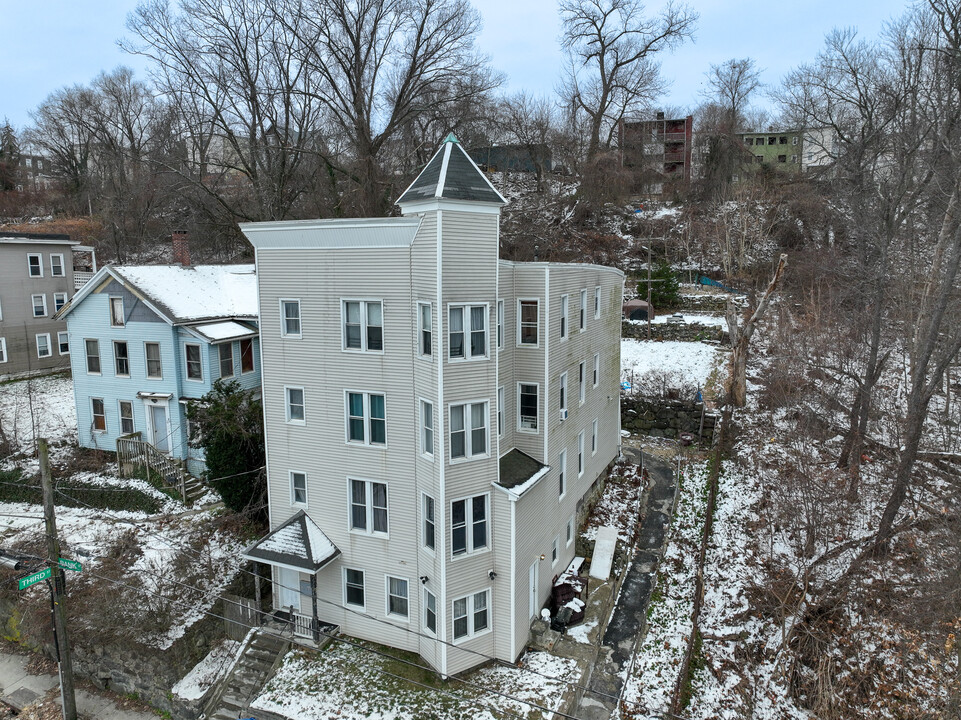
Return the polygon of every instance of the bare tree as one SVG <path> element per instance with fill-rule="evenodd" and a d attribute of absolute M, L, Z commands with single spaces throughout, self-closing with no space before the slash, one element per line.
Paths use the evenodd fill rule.
<path fill-rule="evenodd" d="M 712 64 L 706 74 L 710 88 L 709 97 L 719 103 L 725 110 L 726 132 L 731 133 L 738 132 L 742 127 L 751 96 L 761 87 L 760 72 L 751 58 L 731 59 L 717 65 Z"/>
<path fill-rule="evenodd" d="M 635 112 L 650 102 L 664 90 L 655 58 L 658 53 L 672 49 L 693 36 L 698 14 L 687 6 L 669 2 L 660 14 L 652 18 L 644 17 L 644 5 L 637 0 L 560 0 L 560 11 L 564 26 L 562 43 L 570 64 L 560 93 L 572 112 L 585 115 L 587 126 L 587 157 L 593 157 L 601 150 L 610 148 L 618 121 L 630 112 Z"/>
<path fill-rule="evenodd" d="M 499 122 L 503 136 L 507 142 L 523 148 L 533 164 L 538 193 L 544 191 L 544 178 L 551 156 L 550 145 L 554 138 L 556 125 L 555 110 L 552 101 L 545 97 L 536 97 L 522 92 L 503 99 L 500 105 Z"/>

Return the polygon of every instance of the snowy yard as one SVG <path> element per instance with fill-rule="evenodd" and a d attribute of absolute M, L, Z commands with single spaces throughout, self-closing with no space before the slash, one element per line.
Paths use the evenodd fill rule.
<path fill-rule="evenodd" d="M 32 453 L 35 437 L 45 437 L 53 446 L 76 440 L 76 417 L 73 384 L 70 375 L 51 375 L 42 377 L 0 384 L 0 425 L 12 447 L 13 452 Z"/>
<path fill-rule="evenodd" d="M 669 341 L 658 342 L 624 339 L 621 343 L 621 356 L 622 382 L 627 382 L 633 387 L 644 385 L 651 375 L 668 373 L 680 387 L 704 388 L 713 370 L 726 359 L 727 354 L 714 346 L 696 342 Z"/>

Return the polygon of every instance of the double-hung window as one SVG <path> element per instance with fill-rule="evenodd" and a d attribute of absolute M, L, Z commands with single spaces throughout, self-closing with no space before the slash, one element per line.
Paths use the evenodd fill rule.
<path fill-rule="evenodd" d="M 344 596 L 345 604 L 356 606 L 363 608 L 365 605 L 365 579 L 363 571 L 349 568 L 344 568 L 344 579 L 345 587 Z"/>
<path fill-rule="evenodd" d="M 559 556 L 559 546 L 560 540 L 559 536 L 555 536 L 554 540 L 552 541 L 552 545 L 551 558 L 552 566 L 558 562 Z"/>
<path fill-rule="evenodd" d="M 114 341 L 113 345 L 114 349 L 115 371 L 115 376 L 129 377 L 130 373 L 128 347 L 126 342 L 120 341 Z"/>
<path fill-rule="evenodd" d="M 496 307 L 497 316 L 496 317 L 497 322 L 496 335 L 496 346 L 498 350 L 502 349 L 503 345 L 504 321 L 505 321 L 504 312 L 504 300 L 498 300 Z"/>
<path fill-rule="evenodd" d="M 65 355 L 69 354 L 69 341 L 68 332 L 64 331 L 61 331 L 57 333 L 58 339 L 58 347 L 60 355 Z"/>
<path fill-rule="evenodd" d="M 451 501 L 451 551 L 453 556 L 471 553 L 488 547 L 487 512 L 488 495 L 484 494 Z"/>
<path fill-rule="evenodd" d="M 596 286 L 594 290 L 594 318 L 599 320 L 600 316 L 601 296 L 601 286 Z"/>
<path fill-rule="evenodd" d="M 42 254 L 27 254 L 28 266 L 28 273 L 30 277 L 43 277 Z"/>
<path fill-rule="evenodd" d="M 201 348 L 199 344 L 185 344 L 185 358 L 187 379 L 201 381 L 203 380 L 203 375 L 201 353 Z"/>
<path fill-rule="evenodd" d="M 487 428 L 488 402 L 478 402 L 461 405 L 454 405 L 450 407 L 450 454 L 452 460 L 486 456 L 488 451 Z"/>
<path fill-rule="evenodd" d="M 430 591 L 425 588 L 424 593 L 424 627 L 431 633 L 436 635 L 437 629 L 437 616 L 436 597 Z"/>
<path fill-rule="evenodd" d="M 539 304 L 538 300 L 518 300 L 518 307 L 519 320 L 518 325 L 518 343 L 522 345 L 538 346 L 539 324 Z"/>
<path fill-rule="evenodd" d="M 563 498 L 566 493 L 566 472 L 567 458 L 566 449 L 560 451 L 558 466 L 559 498 Z"/>
<path fill-rule="evenodd" d="M 599 353 L 595 353 L 593 359 L 593 387 L 596 388 L 599 383 L 599 376 L 600 364 Z"/>
<path fill-rule="evenodd" d="M 59 311 L 67 302 L 67 293 L 63 292 L 54 293 L 54 298 L 55 312 Z"/>
<path fill-rule="evenodd" d="M 560 375 L 559 382 L 559 404 L 561 421 L 562 420 L 566 419 L 568 407 L 567 400 L 567 385 L 568 375 L 566 371 Z"/>
<path fill-rule="evenodd" d="M 134 423 L 132 402 L 129 401 L 119 400 L 118 405 L 121 433 L 124 434 L 130 434 L 134 432 Z"/>
<path fill-rule="evenodd" d="M 568 337 L 569 329 L 568 325 L 569 317 L 569 296 L 564 294 L 561 298 L 560 317 L 560 339 L 565 341 Z"/>
<path fill-rule="evenodd" d="M 583 405 L 586 397 L 586 372 L 585 361 L 580 361 L 578 373 L 579 381 L 578 388 L 579 390 L 579 405 Z"/>
<path fill-rule="evenodd" d="M 583 332 L 586 330 L 587 310 L 587 289 L 580 290 L 579 332 Z"/>
<path fill-rule="evenodd" d="M 106 423 L 104 403 L 103 398 L 91 398 L 92 422 L 92 428 L 93 432 L 106 432 Z"/>
<path fill-rule="evenodd" d="M 424 357 L 428 357 L 432 356 L 433 345 L 432 340 L 432 307 L 430 303 L 418 303 L 418 332 L 419 354 Z"/>
<path fill-rule="evenodd" d="M 593 419 L 592 428 L 591 451 L 592 456 L 596 455 L 598 447 L 598 428 L 599 422 L 597 418 Z"/>
<path fill-rule="evenodd" d="M 31 296 L 33 312 L 33 317 L 44 317 L 47 313 L 46 294 L 35 294 Z"/>
<path fill-rule="evenodd" d="M 584 475 L 585 468 L 585 433 L 582 429 L 578 436 L 578 478 Z"/>
<path fill-rule="evenodd" d="M 489 589 L 453 600 L 452 606 L 453 628 L 454 641 L 475 636 L 490 628 L 489 611 Z"/>
<path fill-rule="evenodd" d="M 307 506 L 307 476 L 305 472 L 290 471 L 291 501 L 292 505 L 298 505 Z"/>
<path fill-rule="evenodd" d="M 281 336 L 288 337 L 298 338 L 302 337 L 300 301 L 297 299 L 280 299 L 281 311 Z"/>
<path fill-rule="evenodd" d="M 497 427 L 498 437 L 502 436 L 504 431 L 504 414 L 505 396 L 504 387 L 502 386 L 498 388 L 497 395 Z"/>
<path fill-rule="evenodd" d="M 518 388 L 519 430 L 524 431 L 538 431 L 538 424 L 539 388 L 537 384 L 519 383 Z"/>
<path fill-rule="evenodd" d="M 345 350 L 371 352 L 382 352 L 384 348 L 383 325 L 383 305 L 381 300 L 343 300 L 343 341 Z"/>
<path fill-rule="evenodd" d="M 347 422 L 347 442 L 368 445 L 386 445 L 386 419 L 385 396 L 381 394 L 347 391 L 346 396 Z"/>
<path fill-rule="evenodd" d="M 574 539 L 574 529 L 575 519 L 573 515 L 569 519 L 566 526 L 566 545 L 570 546 Z"/>
<path fill-rule="evenodd" d="M 146 373 L 147 379 L 162 379 L 162 365 L 160 347 L 160 343 L 150 342 L 145 342 Z"/>
<path fill-rule="evenodd" d="M 101 365 L 99 351 L 99 341 L 95 339 L 85 339 L 86 369 L 88 374 L 101 374 Z"/>
<path fill-rule="evenodd" d="M 8 361 L 6 346 L 6 340 L 4 337 L 0 337 L 0 364 L 5 363 Z"/>
<path fill-rule="evenodd" d="M 409 616 L 409 583 L 407 579 L 399 578 L 390 576 L 386 576 L 387 592 L 387 615 L 407 619 Z"/>
<path fill-rule="evenodd" d="M 373 535 L 388 535 L 388 503 L 387 484 L 366 480 L 351 479 L 349 483 L 350 501 L 350 527 L 351 531 Z"/>
<path fill-rule="evenodd" d="M 487 306 L 482 305 L 449 306 L 449 359 L 458 360 L 484 358 L 487 354 L 486 334 Z"/>
<path fill-rule="evenodd" d="M 52 351 L 49 333 L 36 334 L 37 358 L 46 358 L 52 356 Z"/>
<path fill-rule="evenodd" d="M 125 323 L 125 319 L 123 301 L 122 297 L 109 297 L 110 317 L 111 326 L 116 327 L 123 327 Z"/>
<path fill-rule="evenodd" d="M 63 254 L 51 254 L 50 257 L 51 277 L 65 277 L 64 262 L 64 258 Z"/>
<path fill-rule="evenodd" d="M 234 376 L 233 342 L 226 342 L 218 346 L 220 377 L 225 378 Z"/>
<path fill-rule="evenodd" d="M 434 429 L 433 404 L 425 400 L 421 400 L 421 453 L 426 456 L 433 457 L 434 451 Z"/>
<path fill-rule="evenodd" d="M 424 547 L 433 550 L 435 549 L 436 535 L 435 501 L 432 496 L 423 494 L 423 541 Z"/>
<path fill-rule="evenodd" d="M 286 422 L 292 424 L 305 424 L 305 395 L 303 387 L 285 387 Z"/>
<path fill-rule="evenodd" d="M 254 371 L 254 364 L 253 341 L 250 339 L 242 339 L 240 342 L 241 364 L 241 370 L 242 374 Z"/>

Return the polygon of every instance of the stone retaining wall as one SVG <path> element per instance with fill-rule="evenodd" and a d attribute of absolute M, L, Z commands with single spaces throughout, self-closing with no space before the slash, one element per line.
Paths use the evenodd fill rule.
<path fill-rule="evenodd" d="M 738 297 L 727 294 L 707 294 L 702 294 L 680 295 L 680 299 L 678 305 L 679 310 L 710 312 L 724 312 L 729 298 Z"/>
<path fill-rule="evenodd" d="M 712 341 L 727 345 L 731 344 L 727 330 L 722 327 L 692 322 L 690 323 L 659 323 L 651 325 L 652 339 L 664 341 Z M 622 321 L 622 338 L 647 340 L 647 327 L 646 323 Z"/>
<path fill-rule="evenodd" d="M 685 401 L 621 396 L 621 419 L 622 429 L 637 434 L 655 437 L 677 438 L 680 433 L 689 433 L 697 437 L 700 431 L 700 443 L 709 446 L 713 443 L 715 425 L 720 418 L 711 411 L 704 412 L 703 429 L 701 423 L 703 404 L 690 401 Z"/>

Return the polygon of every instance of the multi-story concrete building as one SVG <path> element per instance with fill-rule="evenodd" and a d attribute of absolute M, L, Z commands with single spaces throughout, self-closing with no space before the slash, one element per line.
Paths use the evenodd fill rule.
<path fill-rule="evenodd" d="M 96 261 L 93 249 L 70 239 L 69 235 L 55 234 L 2 232 L 0 236 L 0 377 L 68 369 L 70 364 L 66 323 L 52 317 L 94 273 Z M 93 267 L 75 271 L 74 256 L 79 253 L 88 253 Z"/>
<path fill-rule="evenodd" d="M 246 557 L 272 565 L 275 608 L 293 608 L 298 633 L 310 635 L 314 619 L 338 625 L 347 634 L 417 652 L 443 674 L 458 673 L 492 656 L 512 661 L 526 648 L 531 622 L 549 597 L 553 580 L 573 560 L 578 518 L 585 496 L 619 452 L 619 347 L 623 273 L 613 268 L 585 264 L 517 263 L 499 260 L 499 215 L 504 199 L 451 136 L 398 201 L 403 218 L 254 223 L 240 226 L 255 248 L 259 294 L 271 533 L 246 551 Z"/>

